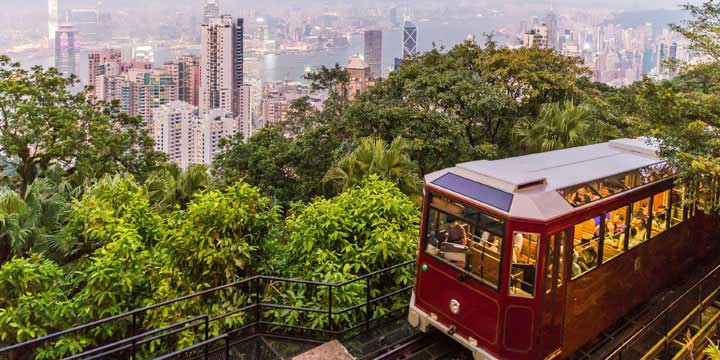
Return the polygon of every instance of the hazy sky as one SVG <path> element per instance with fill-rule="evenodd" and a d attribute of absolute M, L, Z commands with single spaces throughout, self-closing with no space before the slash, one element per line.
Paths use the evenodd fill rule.
<path fill-rule="evenodd" d="M 480 11 L 486 8 L 496 8 L 505 10 L 510 17 L 524 17 L 529 12 L 544 12 L 552 6 L 560 12 L 568 8 L 582 9 L 586 11 L 602 10 L 606 13 L 610 11 L 642 11 L 652 9 L 676 9 L 687 0 L 261 0 L 219 0 L 223 12 L 241 16 L 252 11 L 280 16 L 292 9 L 350 9 L 359 14 L 366 14 L 372 9 L 387 9 L 390 5 L 402 8 L 404 4 L 411 4 L 415 13 L 434 14 L 452 12 L 452 9 L 471 8 Z M 101 0 L 104 8 L 113 12 L 113 18 L 121 21 L 136 20 L 144 22 L 164 18 L 177 13 L 199 16 L 204 0 Z M 41 32 L 46 29 L 47 9 L 47 0 L 0 0 L 3 10 L 0 14 L 0 34 L 17 30 Z M 95 8 L 99 0 L 61 0 L 64 9 L 77 8 Z M 690 0 L 697 3 L 702 0 Z M 463 14 L 464 9 L 457 12 Z"/>

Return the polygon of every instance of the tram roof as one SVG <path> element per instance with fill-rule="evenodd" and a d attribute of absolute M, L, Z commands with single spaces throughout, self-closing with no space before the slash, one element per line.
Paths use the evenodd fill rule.
<path fill-rule="evenodd" d="M 624 138 L 602 143 L 497 160 L 483 160 L 467 162 L 426 175 L 425 181 L 489 206 L 515 217 L 545 221 L 572 212 L 578 208 L 573 206 L 560 194 L 560 190 L 640 169 L 662 162 L 657 153 L 657 143 L 649 138 Z"/>

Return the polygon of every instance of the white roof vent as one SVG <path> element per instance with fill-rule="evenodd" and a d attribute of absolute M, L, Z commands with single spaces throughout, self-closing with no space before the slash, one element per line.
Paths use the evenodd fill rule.
<path fill-rule="evenodd" d="M 657 140 L 652 138 L 644 137 L 637 137 L 639 138 L 629 139 L 626 138 L 611 140 L 608 143 L 610 148 L 620 149 L 621 150 L 639 153 L 648 156 L 657 157 L 657 153 L 659 149 L 659 144 Z"/>
<path fill-rule="evenodd" d="M 515 190 L 516 191 L 522 191 L 530 189 L 539 187 L 544 186 L 547 184 L 547 179 L 543 177 L 543 178 L 533 180 L 529 181 L 519 184 L 516 185 Z"/>

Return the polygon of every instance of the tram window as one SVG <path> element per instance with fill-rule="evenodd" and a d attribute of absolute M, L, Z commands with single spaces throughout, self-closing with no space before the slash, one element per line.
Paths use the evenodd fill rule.
<path fill-rule="evenodd" d="M 604 198 L 624 191 L 633 185 L 628 183 L 631 175 L 626 174 L 622 174 L 609 177 L 592 183 L 593 188 Z"/>
<path fill-rule="evenodd" d="M 534 295 L 537 258 L 539 238 L 538 234 L 519 232 L 513 232 L 512 261 L 512 265 L 510 275 L 510 283 L 509 290 L 511 296 L 533 297 Z"/>
<path fill-rule="evenodd" d="M 709 213 L 712 207 L 712 203 L 711 199 L 712 199 L 710 192 L 706 188 L 706 187 L 701 185 L 697 193 L 698 195 L 697 200 L 697 204 L 696 208 L 700 211 L 704 211 L 705 213 Z"/>
<path fill-rule="evenodd" d="M 653 195 L 652 208 L 652 216 L 651 233 L 651 237 L 655 237 L 663 232 L 667 229 L 667 223 L 669 212 L 670 189 L 669 190 Z"/>
<path fill-rule="evenodd" d="M 576 188 L 571 189 L 564 195 L 567 201 L 571 203 L 574 206 L 580 206 L 591 202 L 600 198 L 596 192 L 590 185 L 584 185 Z"/>
<path fill-rule="evenodd" d="M 584 273 L 596 268 L 598 264 L 598 253 L 600 234 L 601 217 L 597 216 L 575 225 L 574 231 L 573 250 L 572 279 L 576 278 Z"/>
<path fill-rule="evenodd" d="M 604 263 L 621 254 L 625 251 L 627 232 L 627 222 L 629 210 L 629 206 L 625 206 L 612 211 L 611 211 L 606 214 L 605 224 L 606 228 L 603 241 L 603 263 Z"/>
<path fill-rule="evenodd" d="M 503 244 L 504 222 L 489 215 L 439 196 L 431 196 L 431 201 L 425 224 L 426 231 L 424 244 L 426 253 L 456 267 L 469 271 L 471 275 L 497 290 L 500 284 L 501 254 Z"/>
<path fill-rule="evenodd" d="M 646 241 L 648 237 L 647 231 L 648 223 L 648 210 L 650 198 L 647 198 L 634 203 L 631 210 L 632 212 L 629 233 L 629 248 L 632 248 Z"/>
<path fill-rule="evenodd" d="M 671 198 L 671 206 L 670 227 L 675 226 L 683 221 L 683 216 L 685 205 L 685 188 L 681 186 L 677 186 L 672 189 Z"/>

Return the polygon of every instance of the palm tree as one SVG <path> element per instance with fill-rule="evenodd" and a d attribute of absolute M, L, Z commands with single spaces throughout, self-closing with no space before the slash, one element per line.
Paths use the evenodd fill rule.
<path fill-rule="evenodd" d="M 367 137 L 361 139 L 359 144 L 355 149 L 327 171 L 323 179 L 323 183 L 332 185 L 334 192 L 340 192 L 360 184 L 367 175 L 374 174 L 394 183 L 406 194 L 415 195 L 419 194 L 420 182 L 417 166 L 407 154 L 409 143 L 401 138 L 396 138 L 389 146 L 381 139 Z"/>
<path fill-rule="evenodd" d="M 22 256 L 32 249 L 45 253 L 52 253 L 57 247 L 56 241 L 69 208 L 68 196 L 74 189 L 68 187 L 65 183 L 57 184 L 47 178 L 41 178 L 33 182 L 28 188 L 24 198 L 17 192 L 9 189 L 0 190 L 0 263 L 8 260 L 13 256 Z"/>
<path fill-rule="evenodd" d="M 207 166 L 202 164 L 194 164 L 189 166 L 187 170 L 183 171 L 175 164 L 171 163 L 155 173 L 150 175 L 145 185 L 150 202 L 161 208 L 171 208 L 177 206 L 184 208 L 190 201 L 194 193 L 207 188 L 210 180 L 208 172 Z"/>
<path fill-rule="evenodd" d="M 528 119 L 515 128 L 515 134 L 521 145 L 529 152 L 539 152 L 556 150 L 591 143 L 594 139 L 590 136 L 591 120 L 590 109 L 584 105 L 575 106 L 571 100 L 563 103 L 548 103 L 543 105 L 537 119 Z"/>

